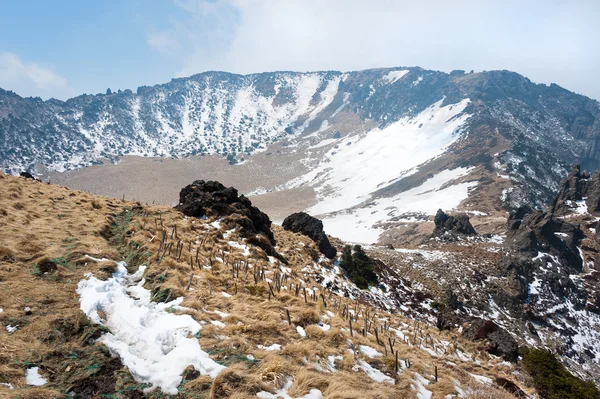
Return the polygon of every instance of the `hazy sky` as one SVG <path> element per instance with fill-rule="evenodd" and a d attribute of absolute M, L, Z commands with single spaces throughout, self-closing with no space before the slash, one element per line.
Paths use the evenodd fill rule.
<path fill-rule="evenodd" d="M 66 98 L 83 93 L 94 93 L 154 84 L 208 70 L 221 70 L 244 73 L 284 70 L 352 70 L 390 66 L 418 66 L 450 72 L 454 69 L 476 70 L 509 69 L 520 73 L 539 83 L 556 83 L 571 90 L 600 100 L 600 0 L 555 1 L 551 0 L 488 1 L 452 0 L 409 1 L 375 0 L 61 0 L 7 0 L 0 3 L 0 87 L 28 96 Z"/>

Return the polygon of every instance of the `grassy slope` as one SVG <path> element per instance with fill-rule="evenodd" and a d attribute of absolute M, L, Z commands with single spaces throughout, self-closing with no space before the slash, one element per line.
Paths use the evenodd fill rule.
<path fill-rule="evenodd" d="M 78 397 L 95 397 L 102 394 L 115 398 L 140 397 L 141 388 L 122 365 L 94 340 L 104 332 L 101 326 L 91 324 L 79 310 L 76 285 L 89 271 L 102 278 L 108 278 L 117 260 L 127 260 L 131 267 L 148 264 L 146 287 L 163 300 L 185 295 L 183 305 L 196 320 L 206 322 L 199 338 L 202 349 L 229 368 L 213 381 L 205 376 L 183 381 L 178 398 L 252 398 L 260 390 L 274 391 L 290 375 L 295 382 L 289 393 L 293 397 L 302 396 L 312 388 L 320 389 L 326 398 L 365 398 L 415 397 L 415 371 L 432 381 L 427 387 L 436 399 L 455 392 L 456 380 L 464 390 L 469 386 L 481 388 L 469 373 L 495 378 L 499 376 L 515 380 L 514 368 L 500 362 L 454 333 L 441 333 L 434 328 L 413 321 L 324 291 L 308 275 L 317 249 L 309 239 L 274 227 L 279 250 L 289 262 L 287 276 L 280 291 L 269 296 L 268 280 L 273 286 L 282 273 L 281 265 L 270 261 L 261 249 L 251 248 L 247 258 L 227 241 L 243 243 L 235 231 L 226 234 L 227 227 L 216 228 L 206 221 L 188 219 L 172 208 L 124 202 L 23 179 L 0 174 L 0 309 L 0 383 L 12 383 L 14 391 L 0 384 L 0 396 L 31 398 L 63 397 L 67 391 L 77 392 Z M 396 379 L 395 385 L 376 383 L 362 371 L 352 371 L 359 358 Z M 26 386 L 24 376 L 29 365 L 38 366 L 50 383 L 40 388 Z M 158 264 L 158 250 L 163 234 L 170 243 L 184 242 L 181 258 L 172 251 Z M 351 334 L 343 308 L 350 308 L 358 318 L 353 322 L 354 330 L 362 328 L 366 315 L 370 324 L 367 336 Z M 344 359 L 336 362 L 337 373 L 318 372 L 317 357 L 323 361 L 329 355 L 341 355 Z M 316 301 L 290 290 L 290 284 L 318 288 Z M 402 364 L 409 360 L 411 368 L 395 373 L 395 358 L 389 350 L 389 336 Z M 371 360 L 358 350 L 359 345 L 369 345 L 384 354 Z M 287 322 L 286 308 L 290 313 L 292 324 L 305 327 L 307 335 L 304 339 Z M 252 270 L 265 269 L 265 279 L 256 282 Z M 281 344 L 282 351 L 264 351 L 256 347 Z M 392 330 L 383 328 L 390 325 L 409 337 L 402 342 Z M 322 331 L 316 324 L 320 319 L 331 325 L 330 331 Z M 526 379 L 519 376 L 517 383 L 530 392 Z M 475 361 L 459 359 L 458 352 L 470 354 Z M 85 256 L 112 259 L 98 263 Z M 7 325 L 19 327 L 13 334 L 6 331 Z M 239 273 L 232 273 L 233 263 L 241 265 Z M 224 328 L 209 324 L 215 320 L 224 322 Z M 435 365 L 438 369 L 439 381 L 433 382 Z M 323 260 L 321 266 L 330 269 L 333 265 Z M 379 327 L 380 345 L 373 333 Z M 25 315 L 24 307 L 32 308 L 32 315 Z M 157 389 L 150 396 L 163 397 Z M 215 310 L 229 314 L 222 318 Z M 431 355 L 435 345 L 439 355 Z M 246 274 L 245 261 L 251 266 Z"/>

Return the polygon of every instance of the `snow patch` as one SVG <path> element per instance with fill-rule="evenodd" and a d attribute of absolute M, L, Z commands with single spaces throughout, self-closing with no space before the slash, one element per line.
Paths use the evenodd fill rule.
<path fill-rule="evenodd" d="M 47 383 L 47 379 L 46 379 L 39 374 L 39 367 L 31 367 L 26 370 L 26 374 L 25 376 L 26 382 L 28 385 L 35 386 L 42 386 L 46 384 Z"/>
<path fill-rule="evenodd" d="M 192 366 L 203 375 L 208 375 L 215 378 L 225 367 L 216 363 L 201 349 L 197 339 L 188 337 L 198 333 L 202 327 L 190 315 L 176 315 L 165 310 L 180 304 L 183 298 L 167 303 L 159 303 L 151 302 L 151 292 L 142 287 L 145 280 L 141 279 L 145 266 L 140 267 L 136 274 L 129 276 L 124 262 L 117 262 L 117 269 L 109 280 L 103 281 L 89 274 L 78 285 L 77 292 L 80 296 L 80 308 L 94 323 L 101 324 L 109 328 L 111 332 L 100 336 L 99 341 L 105 344 L 112 353 L 118 354 L 137 382 L 151 384 L 150 391 L 158 387 L 166 394 L 177 394 L 177 388 L 182 380 L 182 373 L 187 366 Z M 106 316 L 106 320 L 102 319 L 99 314 L 100 309 Z"/>

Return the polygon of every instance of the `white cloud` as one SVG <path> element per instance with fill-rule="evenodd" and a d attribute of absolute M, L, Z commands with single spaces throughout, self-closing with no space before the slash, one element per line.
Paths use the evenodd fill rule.
<path fill-rule="evenodd" d="M 160 52 L 161 54 L 170 56 L 178 54 L 181 50 L 181 45 L 173 33 L 168 31 L 166 32 L 157 32 L 150 34 L 147 40 L 147 44 L 151 47 Z"/>
<path fill-rule="evenodd" d="M 596 80 L 595 71 L 600 70 L 600 53 L 594 40 L 600 36 L 600 29 L 594 20 L 600 12 L 600 2 L 593 0 L 570 1 L 556 0 L 485 2 L 478 0 L 430 0 L 426 2 L 380 0 L 173 0 L 188 16 L 175 22 L 169 32 L 182 46 L 174 60 L 179 63 L 179 76 L 188 75 L 207 70 L 222 70 L 245 73 L 279 70 L 351 70 L 387 66 L 419 66 L 447 71 L 454 69 L 510 69 L 521 73 L 538 82 L 555 82 L 571 89 L 600 99 L 600 81 Z"/>
<path fill-rule="evenodd" d="M 0 87 L 13 91 L 22 96 L 39 96 L 45 99 L 52 97 L 65 99 L 71 96 L 76 92 L 68 86 L 66 79 L 56 73 L 51 69 L 33 62 L 28 62 L 23 60 L 15 54 L 10 52 L 0 52 Z"/>

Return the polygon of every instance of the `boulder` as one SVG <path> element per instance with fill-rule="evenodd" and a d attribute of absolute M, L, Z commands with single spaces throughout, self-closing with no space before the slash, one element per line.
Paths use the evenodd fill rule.
<path fill-rule="evenodd" d="M 183 188 L 180 193 L 179 203 L 175 208 L 187 216 L 194 217 L 212 216 L 223 217 L 222 222 L 226 225 L 238 226 L 241 236 L 247 238 L 248 242 L 262 248 L 270 255 L 277 256 L 274 249 L 275 241 L 271 226 L 271 221 L 268 216 L 253 205 L 250 200 L 243 195 L 238 195 L 238 191 L 232 187 L 228 188 L 216 181 L 198 180 Z"/>
<path fill-rule="evenodd" d="M 332 259 L 336 256 L 337 251 L 330 243 L 323 229 L 323 225 L 322 221 L 303 212 L 299 212 L 290 215 L 284 219 L 282 226 L 285 230 L 303 234 L 312 239 L 317 245 L 319 249 L 327 258 Z"/>
<path fill-rule="evenodd" d="M 27 179 L 31 179 L 33 180 L 40 181 L 34 177 L 31 173 L 27 172 L 22 172 L 21 171 L 20 176 Z"/>
<path fill-rule="evenodd" d="M 516 340 L 506 331 L 499 326 L 494 321 L 475 318 L 470 323 L 468 327 L 463 332 L 463 336 L 473 341 L 486 340 L 486 350 L 490 353 L 503 358 L 508 361 L 516 362 L 518 355 L 518 346 Z"/>
<path fill-rule="evenodd" d="M 454 238 L 454 239 L 460 236 L 476 235 L 477 233 L 471 224 L 468 215 L 461 214 L 454 216 L 450 216 L 440 209 L 439 209 L 434 217 L 435 229 L 433 235 L 439 237 Z"/>

